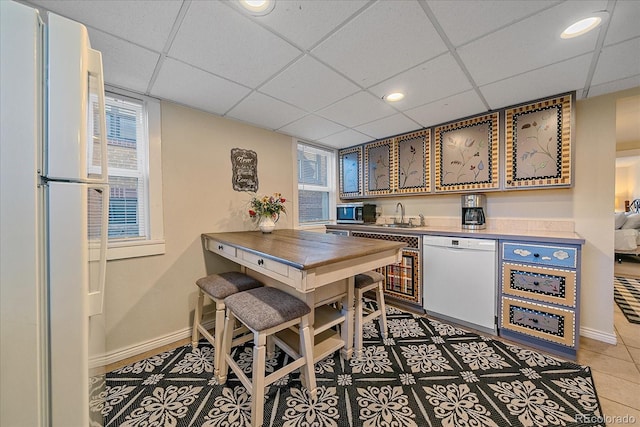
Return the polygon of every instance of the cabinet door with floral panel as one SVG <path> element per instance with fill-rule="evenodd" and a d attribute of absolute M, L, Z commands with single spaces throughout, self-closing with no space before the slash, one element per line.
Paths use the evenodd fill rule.
<path fill-rule="evenodd" d="M 393 139 L 391 139 L 365 144 L 364 149 L 365 181 L 365 195 L 379 195 L 390 194 L 394 184 L 392 171 L 394 168 L 394 163 L 396 159 L 394 152 Z"/>
<path fill-rule="evenodd" d="M 406 134 L 396 137 L 395 142 L 395 150 L 397 158 L 397 168 L 393 171 L 395 175 L 394 181 L 396 185 L 393 192 L 402 193 L 422 193 L 430 191 L 430 161 L 429 157 L 430 137 L 430 130 L 427 129 Z"/>
<path fill-rule="evenodd" d="M 361 167 L 362 157 L 362 146 L 358 146 L 345 149 L 339 150 L 338 154 L 339 160 L 339 188 L 340 198 L 349 198 L 360 197 L 363 195 L 362 188 L 362 171 Z"/>
<path fill-rule="evenodd" d="M 479 190 L 498 189 L 500 184 L 499 179 L 499 139 L 498 112 L 484 115 L 437 127 L 435 131 L 435 192 L 457 192 L 469 190 Z"/>
<path fill-rule="evenodd" d="M 566 95 L 509 109 L 505 113 L 506 157 L 506 171 L 505 188 L 510 189 L 542 187 L 567 187 L 572 185 L 571 151 L 572 133 L 572 94 Z"/>

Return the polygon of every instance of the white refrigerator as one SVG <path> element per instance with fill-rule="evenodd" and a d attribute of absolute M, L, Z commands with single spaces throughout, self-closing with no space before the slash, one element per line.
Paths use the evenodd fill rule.
<path fill-rule="evenodd" d="M 90 363 L 92 357 L 99 360 L 105 345 L 104 293 L 109 196 L 105 126 L 104 92 L 101 54 L 91 48 L 86 27 L 52 13 L 42 17 L 37 10 L 15 2 L 2 0 L 0 6 L 0 304 L 0 426 L 40 426 L 83 427 L 103 424 L 99 409 L 105 380 L 99 368 Z"/>

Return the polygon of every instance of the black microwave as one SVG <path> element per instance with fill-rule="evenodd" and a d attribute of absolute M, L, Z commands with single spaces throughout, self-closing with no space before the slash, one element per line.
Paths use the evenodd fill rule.
<path fill-rule="evenodd" d="M 336 223 L 350 223 L 355 224 L 372 223 L 376 222 L 376 204 L 365 204 L 361 202 L 356 202 L 352 203 L 347 203 L 337 204 L 337 210 Z"/>

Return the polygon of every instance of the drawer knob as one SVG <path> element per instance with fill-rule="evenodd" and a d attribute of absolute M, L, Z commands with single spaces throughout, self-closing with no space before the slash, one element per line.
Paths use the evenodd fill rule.
<path fill-rule="evenodd" d="M 218 245 L 218 250 L 223 250 L 223 246 L 222 245 Z"/>
<path fill-rule="evenodd" d="M 257 263 L 259 264 L 257 265 L 262 265 L 264 264 L 264 260 L 262 259 L 258 259 Z"/>
<path fill-rule="evenodd" d="M 534 281 L 533 284 L 534 286 L 538 286 L 541 284 L 537 281 Z"/>
<path fill-rule="evenodd" d="M 540 254 L 536 253 L 535 253 L 532 255 L 536 258 L 539 258 L 540 256 Z"/>

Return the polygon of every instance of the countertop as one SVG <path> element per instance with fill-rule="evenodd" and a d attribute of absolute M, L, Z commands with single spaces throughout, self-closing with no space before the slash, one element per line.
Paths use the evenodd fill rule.
<path fill-rule="evenodd" d="M 435 227 L 431 226 L 404 228 L 388 227 L 377 224 L 333 224 L 325 226 L 327 229 L 346 230 L 355 230 L 363 232 L 369 232 L 394 234 L 413 235 L 449 236 L 458 237 L 522 241 L 533 241 L 547 243 L 585 244 L 585 240 L 575 232 L 571 232 L 554 230 L 514 230 L 492 229 L 474 230 L 462 229 L 460 226 L 456 227 Z"/>

